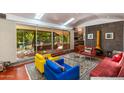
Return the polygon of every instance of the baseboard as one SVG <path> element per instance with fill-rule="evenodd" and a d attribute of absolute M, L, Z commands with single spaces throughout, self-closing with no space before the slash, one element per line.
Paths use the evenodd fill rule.
<path fill-rule="evenodd" d="M 11 66 L 15 66 L 23 64 L 30 62 L 34 62 L 34 57 L 32 57 L 30 58 L 24 59 L 11 63 L 10 67 Z"/>

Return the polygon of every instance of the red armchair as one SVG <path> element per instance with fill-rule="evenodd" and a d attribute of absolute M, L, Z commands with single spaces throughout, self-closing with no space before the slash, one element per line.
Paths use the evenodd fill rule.
<path fill-rule="evenodd" d="M 120 61 L 118 62 L 114 62 L 114 60 L 113 62 L 111 58 L 107 58 L 107 57 L 100 62 L 102 63 L 100 63 L 90 72 L 90 76 L 93 77 L 124 77 L 124 53 L 122 53 L 122 56 Z"/>
<path fill-rule="evenodd" d="M 81 52 L 80 50 L 80 54 L 91 57 L 95 57 L 96 56 L 96 52 L 95 47 L 89 47 L 88 46 L 84 47 L 84 48 Z M 88 51 L 86 50 L 89 49 Z"/>

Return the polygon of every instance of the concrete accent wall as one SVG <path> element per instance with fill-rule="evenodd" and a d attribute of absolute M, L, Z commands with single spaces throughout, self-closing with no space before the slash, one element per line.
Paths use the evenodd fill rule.
<path fill-rule="evenodd" d="M 123 26 L 124 22 L 120 21 L 121 22 L 116 22 L 101 24 L 100 25 L 88 26 L 86 28 L 86 44 L 87 46 L 91 46 L 96 47 L 96 31 L 99 30 L 101 31 L 101 48 L 106 51 L 107 50 L 116 50 L 123 51 Z M 108 32 L 113 32 L 114 34 L 114 39 L 109 40 L 111 39 L 105 39 L 105 33 L 106 33 Z M 94 35 L 94 39 L 92 40 L 87 39 L 87 34 L 90 34 L 88 33 L 93 33 Z"/>
<path fill-rule="evenodd" d="M 0 19 L 0 61 L 8 61 L 15 62 L 16 60 L 16 24 L 13 22 L 2 19 Z"/>

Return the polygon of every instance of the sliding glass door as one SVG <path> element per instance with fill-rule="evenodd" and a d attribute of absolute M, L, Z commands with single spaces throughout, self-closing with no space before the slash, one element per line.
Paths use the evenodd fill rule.
<path fill-rule="evenodd" d="M 17 59 L 21 59 L 28 58 L 33 56 L 37 53 L 41 53 L 41 54 L 54 52 L 56 50 L 62 50 L 69 49 L 70 47 L 70 33 L 68 31 L 56 30 L 52 29 L 44 28 L 29 26 L 17 26 Z"/>
<path fill-rule="evenodd" d="M 51 36 L 52 36 L 51 32 L 43 31 L 39 31 L 38 29 L 37 34 L 37 52 L 40 53 L 44 53 L 42 54 L 51 52 L 52 48 L 52 41 Z"/>
<path fill-rule="evenodd" d="M 35 52 L 35 31 L 33 30 L 21 29 L 17 29 L 17 58 L 24 58 L 34 56 Z"/>
<path fill-rule="evenodd" d="M 53 37 L 54 42 L 53 40 L 54 43 L 54 50 L 58 50 L 69 49 L 70 47 L 70 32 L 64 31 L 56 31 L 58 32 L 54 32 Z"/>
<path fill-rule="evenodd" d="M 54 50 L 62 50 L 63 48 L 63 32 L 61 31 L 57 31 L 53 33 L 53 46 Z"/>

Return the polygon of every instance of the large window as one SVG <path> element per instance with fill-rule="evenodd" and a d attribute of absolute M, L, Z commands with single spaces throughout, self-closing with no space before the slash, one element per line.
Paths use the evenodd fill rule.
<path fill-rule="evenodd" d="M 53 36 L 54 40 L 53 38 L 54 42 L 54 49 L 60 50 L 65 49 L 69 49 L 70 47 L 70 33 L 66 31 L 58 31 L 54 32 L 54 38 Z"/>
<path fill-rule="evenodd" d="M 37 51 L 40 53 L 47 53 L 51 52 L 52 48 L 52 43 L 51 32 L 43 31 L 37 31 Z"/>
<path fill-rule="evenodd" d="M 56 50 L 57 49 L 58 50 L 62 50 L 63 48 L 63 32 L 61 31 L 57 31 L 53 33 L 53 37 L 54 47 L 52 47 Z"/>
<path fill-rule="evenodd" d="M 54 50 L 58 50 L 69 49 L 70 47 L 70 33 L 66 31 L 58 30 L 44 28 L 29 26 L 24 26 L 20 25 L 22 26 L 17 26 L 17 58 L 20 59 L 26 58 L 34 56 L 37 52 L 42 54 L 46 53 L 50 53 L 54 51 Z"/>
<path fill-rule="evenodd" d="M 35 47 L 35 31 L 31 30 L 23 29 L 17 29 L 17 57 L 19 58 L 23 58 L 27 57 L 34 56 L 35 49 L 34 45 Z"/>
<path fill-rule="evenodd" d="M 24 36 L 24 31 L 23 31 L 19 29 L 17 29 L 17 51 L 23 50 L 24 48 L 24 41 L 23 34 Z"/>

